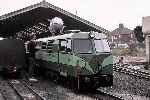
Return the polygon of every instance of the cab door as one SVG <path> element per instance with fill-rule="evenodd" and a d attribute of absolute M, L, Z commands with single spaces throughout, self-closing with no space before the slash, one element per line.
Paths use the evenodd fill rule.
<path fill-rule="evenodd" d="M 65 76 L 67 76 L 68 72 L 68 68 L 71 55 L 70 56 L 71 48 L 71 44 L 68 44 L 68 40 L 59 40 L 59 58 L 58 62 L 59 60 L 60 71 L 60 75 Z"/>

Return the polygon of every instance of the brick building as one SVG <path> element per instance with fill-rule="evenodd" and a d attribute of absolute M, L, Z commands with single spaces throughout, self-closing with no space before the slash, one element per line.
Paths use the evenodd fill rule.
<path fill-rule="evenodd" d="M 119 45 L 123 44 L 127 44 L 127 45 L 135 42 L 135 37 L 133 33 L 133 30 L 131 30 L 125 27 L 124 26 L 123 24 L 119 24 L 119 27 L 111 32 L 111 39 L 112 43 L 113 43 L 118 46 Z"/>

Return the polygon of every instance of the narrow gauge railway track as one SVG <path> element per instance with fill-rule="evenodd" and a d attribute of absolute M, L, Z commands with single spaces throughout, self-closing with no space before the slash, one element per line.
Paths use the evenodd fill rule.
<path fill-rule="evenodd" d="M 42 83 L 38 84 L 39 83 L 39 81 L 38 82 L 36 82 L 35 83 L 33 82 L 34 83 L 30 82 L 28 80 L 24 80 L 24 82 L 23 83 L 29 86 L 27 87 L 34 88 L 32 90 L 38 93 L 40 96 L 43 97 L 45 100 L 51 100 L 51 99 L 53 100 L 52 98 L 53 98 L 53 95 L 57 96 L 50 91 L 47 91 L 48 90 L 48 87 L 45 87 Z M 38 84 L 37 86 L 39 87 L 35 88 L 35 86 L 33 85 Z M 42 91 L 41 88 L 45 88 Z M 50 84 L 49 85 L 50 85 Z M 54 99 L 55 100 L 55 99 Z"/>
<path fill-rule="evenodd" d="M 10 86 L 7 80 L 6 80 L 1 77 L 0 78 L 0 100 L 21 100 L 23 99 L 19 96 L 18 95 L 15 90 L 11 87 Z"/>
<path fill-rule="evenodd" d="M 40 95 L 43 95 L 46 99 L 47 100 L 52 100 L 50 99 L 54 100 L 52 99 L 57 100 L 71 100 L 69 99 L 74 98 L 73 100 L 81 100 L 86 98 L 86 100 L 123 100 L 122 97 L 109 93 L 107 93 L 103 91 L 99 90 L 96 90 L 85 92 L 86 91 L 82 92 L 77 92 L 77 94 L 73 92 L 74 90 L 73 91 L 67 88 L 66 88 L 59 86 L 54 86 L 57 84 L 52 83 L 48 83 L 47 85 L 48 80 L 46 83 L 42 81 L 42 83 L 40 81 L 39 79 L 39 81 L 40 83 L 37 84 L 41 84 L 41 85 L 45 87 L 40 87 L 40 90 L 37 86 L 37 88 L 34 86 L 34 82 L 33 84 L 31 83 L 32 84 L 28 83 L 32 86 L 33 86 L 36 91 L 45 91 Z M 53 87 L 48 86 L 51 84 Z M 54 87 L 57 89 L 52 89 Z M 36 85 L 38 86 L 40 85 Z"/>
<path fill-rule="evenodd" d="M 119 72 L 120 72 L 131 75 L 142 78 L 149 79 L 150 79 L 150 73 L 144 71 L 131 68 L 127 67 L 130 66 L 126 64 L 120 65 L 121 64 L 115 65 L 117 64 L 113 65 L 113 70 Z"/>
<path fill-rule="evenodd" d="M 12 87 L 21 99 L 22 100 L 46 100 L 46 99 L 42 97 L 36 92 L 27 84 L 23 81 L 21 80 L 8 80 L 8 84 Z"/>

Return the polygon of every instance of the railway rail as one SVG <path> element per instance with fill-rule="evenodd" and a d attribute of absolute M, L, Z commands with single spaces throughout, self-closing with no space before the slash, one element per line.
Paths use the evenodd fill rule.
<path fill-rule="evenodd" d="M 82 100 L 86 98 L 86 99 L 91 100 L 101 100 L 99 99 L 106 100 L 124 100 L 112 94 L 110 94 L 97 90 L 94 92 L 90 94 L 89 93 L 85 95 L 79 94 L 77 94 L 73 92 L 69 89 L 64 88 L 53 83 L 50 83 L 50 81 L 46 81 L 46 79 L 43 85 L 43 80 L 37 83 L 38 82 L 30 82 L 27 80 L 6 80 L 2 83 L 6 85 L 5 86 L 3 89 L 7 89 L 5 90 L 6 92 L 10 91 L 8 92 L 10 93 L 6 93 L 3 91 L 0 91 L 1 96 L 2 100 L 54 100 L 69 100 L 73 98 L 73 100 Z M 9 97 L 11 91 L 12 94 L 12 96 L 10 96 Z M 35 83 L 36 85 L 36 86 L 34 85 Z M 42 93 L 39 92 L 42 91 Z M 40 87 L 39 85 L 40 83 Z M 3 84 L 2 86 L 4 86 Z"/>
<path fill-rule="evenodd" d="M 125 64 L 114 64 L 113 66 L 113 70 L 119 72 L 120 72 L 131 75 L 136 76 L 141 78 L 150 79 L 150 73 L 139 69 L 130 68 L 129 66 L 131 65 Z"/>
<path fill-rule="evenodd" d="M 8 80 L 8 84 L 14 89 L 17 94 L 21 99 L 22 100 L 31 100 L 29 99 L 34 100 L 47 100 L 45 98 L 41 96 L 31 88 L 28 84 L 21 80 Z"/>
<path fill-rule="evenodd" d="M 112 93 L 110 93 L 103 91 L 99 89 L 97 90 L 95 90 L 89 93 L 88 91 L 88 94 L 86 94 L 96 99 L 97 100 L 125 100 L 120 96 L 118 96 Z"/>
<path fill-rule="evenodd" d="M 0 100 L 21 100 L 23 99 L 19 96 L 18 95 L 15 90 L 11 87 L 10 86 L 7 80 L 6 80 L 1 77 L 0 78 Z"/>
<path fill-rule="evenodd" d="M 65 99 L 70 100 L 71 98 L 76 98 L 77 99 L 78 100 L 82 100 L 83 99 L 88 98 L 88 100 L 123 100 L 123 98 L 119 96 L 115 95 L 112 93 L 106 93 L 105 91 L 99 90 L 88 91 L 87 94 L 84 90 L 84 92 L 78 92 L 77 94 L 72 91 L 72 90 L 59 86 L 58 86 L 54 83 L 49 82 L 51 83 L 48 82 L 50 81 L 41 81 L 41 83 L 39 79 L 39 83 L 31 83 L 31 84 L 29 83 L 31 87 L 33 87 L 37 92 L 42 91 L 44 91 L 40 94 L 47 99 L 45 100 L 52 100 L 50 99 L 54 98 L 58 100 L 67 100 Z M 39 84 L 43 86 L 43 87 L 38 88 Z M 50 83 L 54 88 L 53 90 L 51 86 L 50 88 Z M 70 96 L 70 93 L 73 94 L 73 97 L 72 96 L 71 94 Z M 77 98 L 81 98 L 79 99 L 78 99 Z"/>
<path fill-rule="evenodd" d="M 20 99 L 17 100 L 21 100 L 31 99 L 38 100 L 49 100 L 51 99 L 46 97 L 52 97 L 52 94 L 54 98 L 54 95 L 59 95 L 57 94 L 53 93 L 52 89 L 47 91 L 43 88 L 43 92 L 44 91 L 46 92 L 39 93 L 38 88 L 33 88 L 32 85 L 35 85 L 27 81 L 21 80 L 9 80 L 8 83 L 14 90 Z M 145 72 L 141 70 L 134 69 L 130 67 L 128 66 L 130 65 L 124 64 L 123 65 L 117 64 L 119 65 L 114 65 L 113 67 L 114 71 L 123 73 L 131 75 L 142 78 L 149 79 L 150 79 L 150 74 L 147 72 Z M 106 92 L 100 89 L 99 89 L 95 91 L 92 91 L 92 93 L 88 93 L 85 95 L 84 96 L 88 98 L 87 96 L 91 97 L 95 100 L 97 100 L 105 98 L 104 100 L 123 100 L 123 97 L 113 94 L 113 92 Z M 61 97 L 68 95 L 69 94 L 61 93 L 57 92 L 62 95 Z M 5 96 L 3 96 L 3 93 L 2 95 L 4 99 L 5 100 L 6 100 Z M 46 85 L 45 85 L 47 87 L 51 87 Z M 43 82 L 40 82 L 41 86 L 42 85 L 41 83 Z M 78 95 L 79 94 L 75 95 L 78 96 Z M 47 84 L 49 84 L 48 82 Z M 58 98 L 60 98 L 59 96 Z"/>

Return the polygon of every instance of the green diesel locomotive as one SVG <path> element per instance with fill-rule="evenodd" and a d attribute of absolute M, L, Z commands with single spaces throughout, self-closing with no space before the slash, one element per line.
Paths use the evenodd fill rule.
<path fill-rule="evenodd" d="M 96 32 L 89 32 L 73 31 L 67 34 L 37 39 L 36 41 L 38 45 L 36 46 L 39 50 L 36 53 L 35 57 L 39 64 L 41 68 L 45 69 L 45 73 L 48 73 L 49 76 L 54 79 L 57 80 L 68 83 L 69 81 L 69 84 L 74 86 L 78 89 L 90 89 L 88 88 L 96 89 L 102 86 L 112 86 L 113 84 L 113 73 L 112 60 L 112 56 L 110 48 L 107 39 L 106 35 Z"/>

